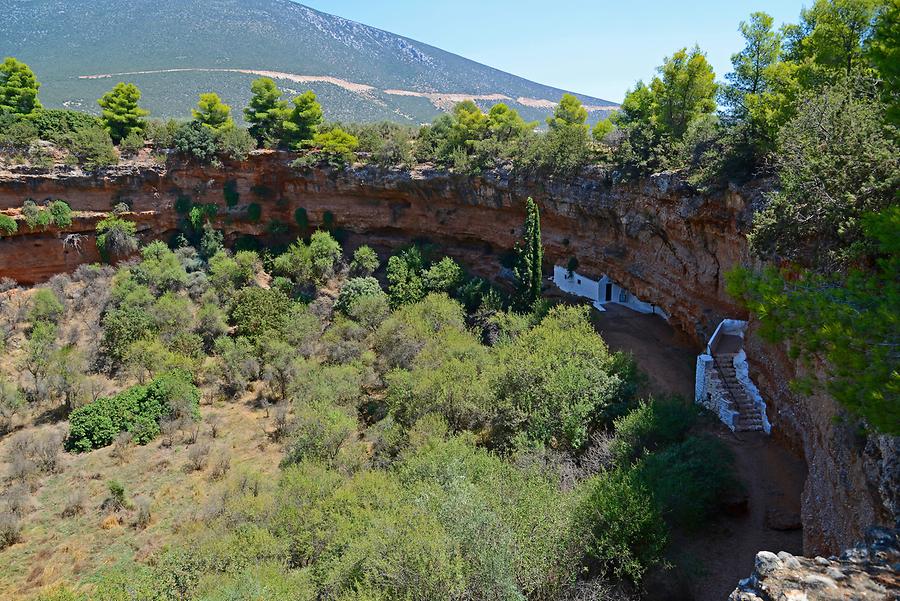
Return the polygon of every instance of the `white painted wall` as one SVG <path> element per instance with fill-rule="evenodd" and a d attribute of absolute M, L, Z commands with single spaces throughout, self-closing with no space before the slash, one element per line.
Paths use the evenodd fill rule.
<path fill-rule="evenodd" d="M 717 414 L 722 421 L 733 430 L 736 414 L 721 391 L 717 376 L 713 374 L 715 370 L 711 350 L 720 336 L 726 334 L 737 336 L 743 339 L 747 325 L 747 321 L 726 319 L 717 326 L 706 347 L 705 353 L 698 356 L 695 380 L 695 402 L 708 408 Z M 749 366 L 745 352 L 742 348 L 733 360 L 737 379 L 753 402 L 761 417 L 763 429 L 767 434 L 771 434 L 771 425 L 766 416 L 766 404 L 759 391 L 749 376 Z"/>
<path fill-rule="evenodd" d="M 620 304 L 641 313 L 661 315 L 664 319 L 668 320 L 668 315 L 659 308 L 640 300 L 604 275 L 598 282 L 575 272 L 569 272 L 567 268 L 559 266 L 554 266 L 553 282 L 564 292 L 592 300 L 594 307 L 601 311 L 605 311 L 603 307 L 607 302 Z M 606 301 L 608 284 L 610 288 L 610 301 Z"/>

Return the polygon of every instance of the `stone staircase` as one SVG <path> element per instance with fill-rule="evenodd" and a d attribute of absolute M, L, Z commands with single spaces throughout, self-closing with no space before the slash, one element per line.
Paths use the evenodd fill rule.
<path fill-rule="evenodd" d="M 715 353 L 713 357 L 716 364 L 716 373 L 731 401 L 732 405 L 739 414 L 735 419 L 735 430 L 740 432 L 749 431 L 763 431 L 762 418 L 758 409 L 736 377 L 736 371 L 734 367 L 734 360 L 735 354 L 727 353 Z"/>

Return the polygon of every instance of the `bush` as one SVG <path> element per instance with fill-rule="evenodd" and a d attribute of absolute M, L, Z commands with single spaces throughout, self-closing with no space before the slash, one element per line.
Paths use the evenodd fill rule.
<path fill-rule="evenodd" d="M 66 450 L 77 452 L 88 451 L 110 445 L 119 433 L 124 431 L 131 432 L 136 444 L 145 444 L 158 435 L 160 419 L 173 413 L 181 406 L 186 406 L 189 413 L 198 415 L 200 394 L 188 372 L 174 371 L 157 377 L 148 386 L 134 386 L 112 397 L 102 397 L 73 411 L 70 416 L 70 431 L 66 443 Z"/>
<path fill-rule="evenodd" d="M 246 159 L 250 152 L 256 148 L 256 142 L 246 129 L 241 127 L 228 127 L 216 131 L 215 138 L 218 150 L 221 154 L 233 160 L 237 160 L 242 161 Z"/>
<path fill-rule="evenodd" d="M 18 226 L 17 221 L 8 215 L 0 214 L 0 238 L 4 235 L 8 236 L 14 234 L 18 231 Z"/>
<path fill-rule="evenodd" d="M 58 145 L 65 146 L 75 133 L 87 129 L 102 129 L 103 125 L 99 118 L 84 112 L 71 110 L 57 109 L 44 109 L 29 118 L 36 128 L 40 139 L 50 141 Z"/>
<path fill-rule="evenodd" d="M 81 165 L 89 169 L 93 169 L 116 164 L 118 160 L 112 140 L 108 132 L 103 127 L 89 127 L 77 131 L 72 135 L 67 147 L 71 153 Z"/>
<path fill-rule="evenodd" d="M 360 298 L 368 296 L 386 296 L 377 280 L 371 277 L 360 277 L 351 279 L 342 286 L 334 308 L 349 315 L 354 305 Z"/>
<path fill-rule="evenodd" d="M 137 130 L 133 130 L 124 138 L 119 142 L 119 149 L 122 154 L 128 156 L 135 156 L 144 148 L 145 142 L 144 134 Z"/>
<path fill-rule="evenodd" d="M 20 541 L 21 537 L 21 523 L 19 518 L 15 515 L 9 512 L 0 512 L 0 551 Z"/>
<path fill-rule="evenodd" d="M 45 228 L 51 223 L 51 216 L 46 210 L 40 207 L 32 200 L 28 199 L 23 204 L 21 211 L 27 225 L 33 230 L 39 227 Z"/>
<path fill-rule="evenodd" d="M 172 138 L 172 144 L 175 151 L 187 157 L 195 159 L 201 163 L 212 163 L 216 160 L 219 148 L 214 130 L 195 121 L 191 121 L 178 127 Z"/>
<path fill-rule="evenodd" d="M 675 524 L 687 528 L 698 528 L 704 525 L 716 509 L 724 495 L 739 488 L 733 477 L 733 456 L 721 441 L 707 437 L 692 437 L 662 451 L 650 455 L 637 466 L 637 474 L 663 511 L 665 516 Z"/>
<path fill-rule="evenodd" d="M 615 436 L 611 446 L 614 459 L 622 466 L 626 466 L 639 457 L 646 451 L 652 451 L 681 441 L 697 419 L 697 410 L 680 399 L 652 400 L 642 403 L 630 413 L 615 420 L 614 424 Z"/>
<path fill-rule="evenodd" d="M 65 201 L 59 200 L 55 200 L 50 202 L 46 210 L 48 211 L 51 223 L 60 228 L 64 228 L 69 227 L 72 223 L 72 212 L 70 207 Z"/>
<path fill-rule="evenodd" d="M 647 570 L 661 560 L 666 541 L 666 527 L 648 492 L 630 472 L 619 471 L 599 475 L 585 482 L 582 487 L 583 497 L 576 519 L 581 528 L 589 534 L 586 546 L 587 555 L 596 562 L 601 572 L 614 578 L 629 578 L 638 582 Z"/>
<path fill-rule="evenodd" d="M 64 307 L 54 292 L 48 288 L 39 288 L 34 294 L 31 300 L 31 307 L 28 314 L 28 320 L 33 324 L 42 321 L 57 322 L 64 312 Z"/>
<path fill-rule="evenodd" d="M 590 324 L 586 307 L 558 307 L 552 309 L 547 317 L 535 328 L 522 334 L 510 344 L 500 348 L 495 385 L 502 418 L 497 425 L 499 438 L 515 437 L 520 433 L 529 441 L 575 450 L 586 443 L 591 426 L 607 422 L 606 410 L 616 401 L 622 381 L 621 376 L 615 371 L 613 358 L 604 342 Z"/>
<path fill-rule="evenodd" d="M 356 249 L 354 252 L 352 261 L 350 265 L 351 273 L 357 276 L 370 276 L 378 269 L 380 262 L 378 255 L 371 247 L 364 245 Z"/>
<path fill-rule="evenodd" d="M 100 221 L 96 227 L 97 236 L 96 241 L 97 247 L 101 256 L 106 262 L 118 257 L 125 257 L 136 251 L 138 247 L 138 242 L 136 236 L 136 226 L 134 222 L 123 219 L 113 214 Z"/>

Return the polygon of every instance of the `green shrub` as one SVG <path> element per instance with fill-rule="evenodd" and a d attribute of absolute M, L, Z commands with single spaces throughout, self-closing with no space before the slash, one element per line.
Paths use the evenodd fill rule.
<path fill-rule="evenodd" d="M 175 411 L 178 407 L 186 407 L 189 414 L 198 415 L 200 391 L 194 386 L 191 375 L 184 371 L 173 371 L 157 377 L 148 386 L 134 386 L 111 397 L 102 397 L 73 411 L 70 415 L 70 427 L 65 446 L 68 451 L 83 452 L 108 446 L 120 432 L 129 431 L 137 444 L 146 444 L 159 434 L 159 420 Z"/>
<path fill-rule="evenodd" d="M 56 323 L 64 312 L 64 307 L 55 293 L 48 288 L 39 288 L 34 294 L 31 300 L 31 307 L 28 313 L 28 319 L 32 324 L 42 321 L 46 321 Z"/>
<path fill-rule="evenodd" d="M 267 332 L 281 329 L 295 307 L 295 303 L 285 294 L 279 290 L 254 287 L 245 287 L 237 292 L 231 305 L 230 312 L 231 321 L 235 324 L 238 335 L 253 338 L 261 336 Z"/>
<path fill-rule="evenodd" d="M 256 142 L 246 129 L 241 127 L 228 127 L 219 129 L 215 133 L 215 140 L 219 153 L 233 160 L 237 160 L 242 161 L 246 159 L 250 152 L 256 148 Z"/>
<path fill-rule="evenodd" d="M 71 137 L 67 147 L 78 163 L 89 169 L 93 169 L 116 164 L 118 160 L 112 140 L 108 132 L 103 127 L 91 127 L 77 130 Z"/>
<path fill-rule="evenodd" d="M 587 555 L 597 563 L 600 571 L 609 577 L 624 578 L 639 581 L 646 571 L 661 560 L 666 541 L 666 528 L 649 492 L 631 473 L 619 471 L 599 475 L 585 482 L 582 486 L 583 497 L 576 518 L 579 527 L 589 534 L 586 546 Z"/>
<path fill-rule="evenodd" d="M 135 156 L 144 148 L 145 142 L 144 134 L 139 131 L 135 130 L 130 132 L 127 136 L 120 141 L 119 148 L 121 153 L 127 156 Z"/>
<path fill-rule="evenodd" d="M 590 324 L 586 307 L 557 307 L 553 308 L 538 326 L 522 334 L 510 344 L 500 348 L 495 384 L 503 418 L 497 425 L 499 436 L 514 437 L 521 433 L 526 440 L 543 444 L 556 444 L 565 449 L 578 450 L 587 440 L 590 427 L 607 422 L 606 410 L 616 399 L 621 383 L 621 377 L 614 369 L 613 357 L 606 345 Z"/>
<path fill-rule="evenodd" d="M 99 222 L 96 227 L 97 236 L 96 241 L 97 247 L 101 256 L 106 262 L 118 257 L 124 257 L 136 251 L 138 247 L 138 242 L 136 236 L 136 226 L 134 222 L 122 219 L 115 214 L 111 214 Z"/>
<path fill-rule="evenodd" d="M 14 234 L 18 231 L 18 226 L 17 221 L 8 215 L 0 214 L 0 235 L 6 235 L 8 236 Z"/>
<path fill-rule="evenodd" d="M 49 204 L 46 210 L 49 212 L 50 220 L 56 227 L 61 228 L 69 227 L 72 223 L 72 212 L 70 207 L 65 201 L 59 200 L 52 200 Z"/>
<path fill-rule="evenodd" d="M 193 206 L 193 202 L 191 198 L 187 195 L 179 194 L 175 202 L 174 207 L 177 213 L 182 214 L 188 214 Z"/>
<path fill-rule="evenodd" d="M 347 314 L 360 298 L 367 296 L 386 296 L 377 280 L 371 277 L 362 277 L 358 278 L 353 278 L 346 282 L 342 287 L 334 308 Z"/>
<path fill-rule="evenodd" d="M 181 124 L 173 135 L 172 144 L 175 151 L 182 155 L 195 159 L 201 163 L 212 163 L 216 160 L 219 149 L 214 130 L 195 121 Z"/>
<path fill-rule="evenodd" d="M 30 229 L 45 228 L 51 223 L 51 214 L 43 208 L 38 206 L 33 200 L 29 199 L 23 203 L 21 211 L 26 223 Z"/>
<path fill-rule="evenodd" d="M 353 258 L 350 267 L 352 273 L 358 276 L 370 276 L 378 269 L 380 262 L 378 255 L 371 247 L 364 245 L 358 248 L 354 251 Z"/>
<path fill-rule="evenodd" d="M 50 141 L 56 144 L 66 146 L 76 132 L 88 129 L 102 128 L 103 125 L 99 118 L 84 112 L 64 109 L 43 109 L 28 118 L 37 129 L 40 139 Z"/>
<path fill-rule="evenodd" d="M 704 525 L 717 508 L 726 492 L 735 490 L 738 486 L 733 477 L 733 456 L 721 441 L 708 437 L 690 437 L 685 441 L 648 456 L 637 467 L 637 474 L 670 521 L 679 526 L 690 528 L 698 528 Z"/>
<path fill-rule="evenodd" d="M 646 451 L 652 451 L 681 441 L 697 419 L 697 409 L 680 399 L 665 399 L 655 400 L 651 399 L 642 403 L 631 412 L 615 420 L 614 425 L 615 435 L 612 445 L 612 451 L 616 461 L 624 466 L 641 456 Z"/>

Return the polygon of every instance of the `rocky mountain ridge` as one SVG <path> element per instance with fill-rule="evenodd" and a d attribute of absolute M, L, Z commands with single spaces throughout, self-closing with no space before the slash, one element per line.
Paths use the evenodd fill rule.
<path fill-rule="evenodd" d="M 529 120 L 541 120 L 551 113 L 563 90 L 535 83 L 402 36 L 308 8 L 291 0 L 222 0 L 212 3 L 191 0 L 41 0 L 22 2 L 0 1 L 0 56 L 14 56 L 32 66 L 42 84 L 41 97 L 46 107 L 99 111 L 95 100 L 120 80 L 136 83 L 144 93 L 143 101 L 156 117 L 187 118 L 200 92 L 216 91 L 234 108 L 246 107 L 251 80 L 262 75 L 272 77 L 289 97 L 310 88 L 320 96 L 328 119 L 350 121 L 390 120 L 410 124 L 426 123 L 461 99 L 473 99 L 484 108 L 502 101 L 518 109 Z M 616 103 L 581 95 L 595 121 L 617 107 Z M 102 50 L 95 40 L 102 34 Z"/>

